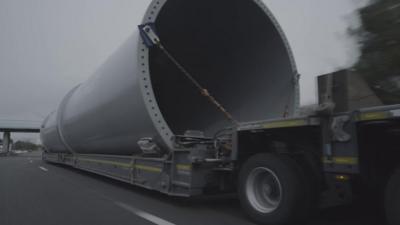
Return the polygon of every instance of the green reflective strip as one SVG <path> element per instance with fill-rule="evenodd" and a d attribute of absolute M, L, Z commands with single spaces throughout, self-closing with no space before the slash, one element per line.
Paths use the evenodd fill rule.
<path fill-rule="evenodd" d="M 332 157 L 332 159 L 327 159 L 329 158 L 325 157 L 324 156 L 323 161 L 326 164 L 332 164 L 349 165 L 358 165 L 359 162 L 357 157 Z"/>
<path fill-rule="evenodd" d="M 183 170 L 190 171 L 192 169 L 192 165 L 188 164 L 177 164 L 176 168 L 179 170 Z"/>
<path fill-rule="evenodd" d="M 78 160 L 83 161 L 96 163 L 100 163 L 104 164 L 113 165 L 126 168 L 132 168 L 132 165 L 129 163 L 123 163 L 111 161 L 104 160 L 100 160 L 84 158 L 78 158 Z"/>
<path fill-rule="evenodd" d="M 390 117 L 390 115 L 386 112 L 370 112 L 366 113 L 361 113 L 359 119 L 361 121 L 378 120 L 382 119 L 386 119 Z"/>
<path fill-rule="evenodd" d="M 152 172 L 161 173 L 162 171 L 162 169 L 161 168 L 148 166 L 142 165 L 134 165 L 134 168 L 141 170 L 148 171 L 148 172 Z"/>
<path fill-rule="evenodd" d="M 285 120 L 283 121 L 278 121 L 266 123 L 263 126 L 263 128 L 276 128 L 293 127 L 303 126 L 307 125 L 307 121 L 303 120 Z"/>

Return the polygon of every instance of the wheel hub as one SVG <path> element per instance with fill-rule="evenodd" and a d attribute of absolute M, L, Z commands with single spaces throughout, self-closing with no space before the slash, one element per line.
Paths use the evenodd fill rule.
<path fill-rule="evenodd" d="M 262 213 L 271 213 L 279 207 L 281 201 L 282 195 L 282 189 L 281 184 L 276 174 L 271 170 L 267 168 L 263 167 L 259 167 L 252 170 L 249 175 L 246 184 L 246 192 L 249 203 L 258 211 Z"/>

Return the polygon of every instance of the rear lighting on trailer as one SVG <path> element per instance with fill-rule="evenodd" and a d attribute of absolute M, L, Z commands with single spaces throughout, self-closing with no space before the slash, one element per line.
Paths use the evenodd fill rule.
<path fill-rule="evenodd" d="M 338 181 L 348 181 L 350 178 L 350 176 L 346 175 L 335 175 L 335 179 Z"/>

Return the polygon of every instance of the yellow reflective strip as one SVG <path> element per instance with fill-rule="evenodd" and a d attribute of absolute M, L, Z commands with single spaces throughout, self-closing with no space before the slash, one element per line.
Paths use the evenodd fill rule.
<path fill-rule="evenodd" d="M 307 122 L 304 120 L 287 120 L 285 121 L 280 121 L 270 122 L 263 125 L 263 128 L 277 128 L 292 127 L 303 126 L 307 125 Z"/>
<path fill-rule="evenodd" d="M 161 173 L 162 171 L 162 169 L 157 167 L 154 167 L 142 165 L 134 165 L 134 168 L 146 171 L 151 172 Z"/>
<path fill-rule="evenodd" d="M 329 164 L 333 163 L 334 164 L 351 165 L 358 165 L 359 162 L 357 157 L 333 157 L 330 161 L 326 156 L 325 158 L 324 156 L 323 161 L 325 164 Z"/>
<path fill-rule="evenodd" d="M 151 172 L 155 172 L 159 173 L 162 172 L 162 169 L 157 167 L 153 167 L 144 165 L 136 165 L 132 166 L 132 164 L 115 162 L 114 161 L 100 160 L 84 158 L 78 158 L 78 160 L 83 161 L 89 162 L 100 163 L 104 164 L 113 165 L 126 168 L 134 168 L 142 170 Z"/>
<path fill-rule="evenodd" d="M 389 116 L 387 112 L 370 112 L 368 113 L 363 113 L 360 115 L 360 119 L 361 121 L 376 120 L 389 118 Z"/>
<path fill-rule="evenodd" d="M 192 165 L 188 164 L 177 164 L 176 168 L 179 170 L 185 170 L 190 171 L 192 169 Z"/>
<path fill-rule="evenodd" d="M 127 163 L 122 163 L 111 161 L 104 160 L 100 160 L 84 158 L 78 158 L 78 160 L 82 161 L 98 163 L 106 164 L 111 165 L 120 166 L 118 167 L 132 168 L 132 165 Z"/>

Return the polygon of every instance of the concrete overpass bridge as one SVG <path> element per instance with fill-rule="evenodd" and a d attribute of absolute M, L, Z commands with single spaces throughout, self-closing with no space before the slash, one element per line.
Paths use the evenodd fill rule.
<path fill-rule="evenodd" d="M 3 150 L 6 154 L 10 151 L 11 139 L 11 133 L 38 133 L 40 132 L 41 122 L 37 121 L 17 120 L 0 120 L 0 132 L 3 132 Z"/>

